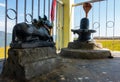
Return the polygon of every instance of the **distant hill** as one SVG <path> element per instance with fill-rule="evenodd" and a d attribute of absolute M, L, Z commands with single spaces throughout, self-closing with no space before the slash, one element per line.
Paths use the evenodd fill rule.
<path fill-rule="evenodd" d="M 1 31 L 0 32 L 0 47 L 3 47 L 5 43 L 5 32 Z M 7 33 L 7 45 L 8 47 L 12 39 L 12 33 Z"/>
<path fill-rule="evenodd" d="M 98 39 L 105 40 L 112 40 L 112 39 L 116 40 L 120 40 L 120 36 L 108 37 L 96 37 L 98 36 L 94 37 L 94 39 Z"/>

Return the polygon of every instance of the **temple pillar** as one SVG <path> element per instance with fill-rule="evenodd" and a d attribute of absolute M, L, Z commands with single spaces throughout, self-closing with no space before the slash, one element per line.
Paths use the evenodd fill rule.
<path fill-rule="evenodd" d="M 68 43 L 68 42 L 73 41 L 73 37 L 71 36 L 73 36 L 71 32 L 71 28 L 73 27 L 73 21 L 72 23 L 74 12 L 72 12 L 73 10 L 72 5 L 74 1 L 75 0 L 62 0 L 62 1 L 64 4 L 64 19 L 63 19 L 64 21 L 64 25 L 63 29 L 64 33 L 63 38 L 64 39 L 63 43 L 64 41 L 63 45 L 64 43 L 63 47 L 66 47 Z"/>

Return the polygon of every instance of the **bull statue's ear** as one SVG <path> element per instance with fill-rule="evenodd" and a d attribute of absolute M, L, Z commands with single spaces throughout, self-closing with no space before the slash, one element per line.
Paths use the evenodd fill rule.
<path fill-rule="evenodd" d="M 42 19 L 40 15 L 39 18 L 40 21 Z"/>
<path fill-rule="evenodd" d="M 44 16 L 44 20 L 47 20 L 47 16 L 45 14 Z"/>

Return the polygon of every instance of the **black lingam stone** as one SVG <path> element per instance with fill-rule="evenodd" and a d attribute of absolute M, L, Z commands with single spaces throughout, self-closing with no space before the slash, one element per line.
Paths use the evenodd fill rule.
<path fill-rule="evenodd" d="M 89 19 L 87 18 L 82 18 L 80 22 L 80 29 L 74 30 L 75 29 L 70 30 L 75 34 L 76 32 L 79 36 L 77 40 L 75 41 L 85 42 L 91 40 L 91 33 L 97 32 L 95 30 L 89 29 Z"/>

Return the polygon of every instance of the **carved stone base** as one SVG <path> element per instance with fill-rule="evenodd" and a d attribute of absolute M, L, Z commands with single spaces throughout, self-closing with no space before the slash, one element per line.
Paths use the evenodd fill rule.
<path fill-rule="evenodd" d="M 111 54 L 111 52 L 107 49 L 93 50 L 87 50 L 75 49 L 63 48 L 60 53 L 61 56 L 69 58 L 75 58 L 88 59 L 95 59 L 108 58 L 112 57 Z"/>
<path fill-rule="evenodd" d="M 32 77 L 36 77 L 36 76 L 44 74 L 49 72 L 54 69 L 60 65 L 58 59 L 55 57 L 57 57 L 56 50 L 54 47 L 40 47 L 42 48 L 38 48 L 22 49 L 9 49 L 8 54 L 8 58 L 4 63 L 2 72 L 2 76 L 5 77 L 13 78 L 18 79 L 31 79 Z"/>
<path fill-rule="evenodd" d="M 110 50 L 106 49 L 103 49 L 101 44 L 100 43 L 96 43 L 92 41 L 87 42 L 89 41 L 85 42 L 79 42 L 75 41 L 77 42 L 69 42 L 68 47 L 69 48 L 65 48 L 61 49 L 60 55 L 64 57 L 73 58 L 89 59 L 95 59 L 106 58 L 110 57 L 108 58 L 112 58 Z"/>
<path fill-rule="evenodd" d="M 10 46 L 11 48 L 18 49 L 23 49 L 30 48 L 43 47 L 54 47 L 55 45 L 55 43 L 54 42 L 40 41 L 34 41 L 36 42 L 31 42 L 17 43 L 11 43 Z"/>
<path fill-rule="evenodd" d="M 98 43 L 96 43 L 91 41 L 89 42 L 69 42 L 68 47 L 68 48 L 73 49 L 80 49 L 85 50 L 83 49 L 87 50 L 100 49 L 102 48 L 102 44 Z"/>

